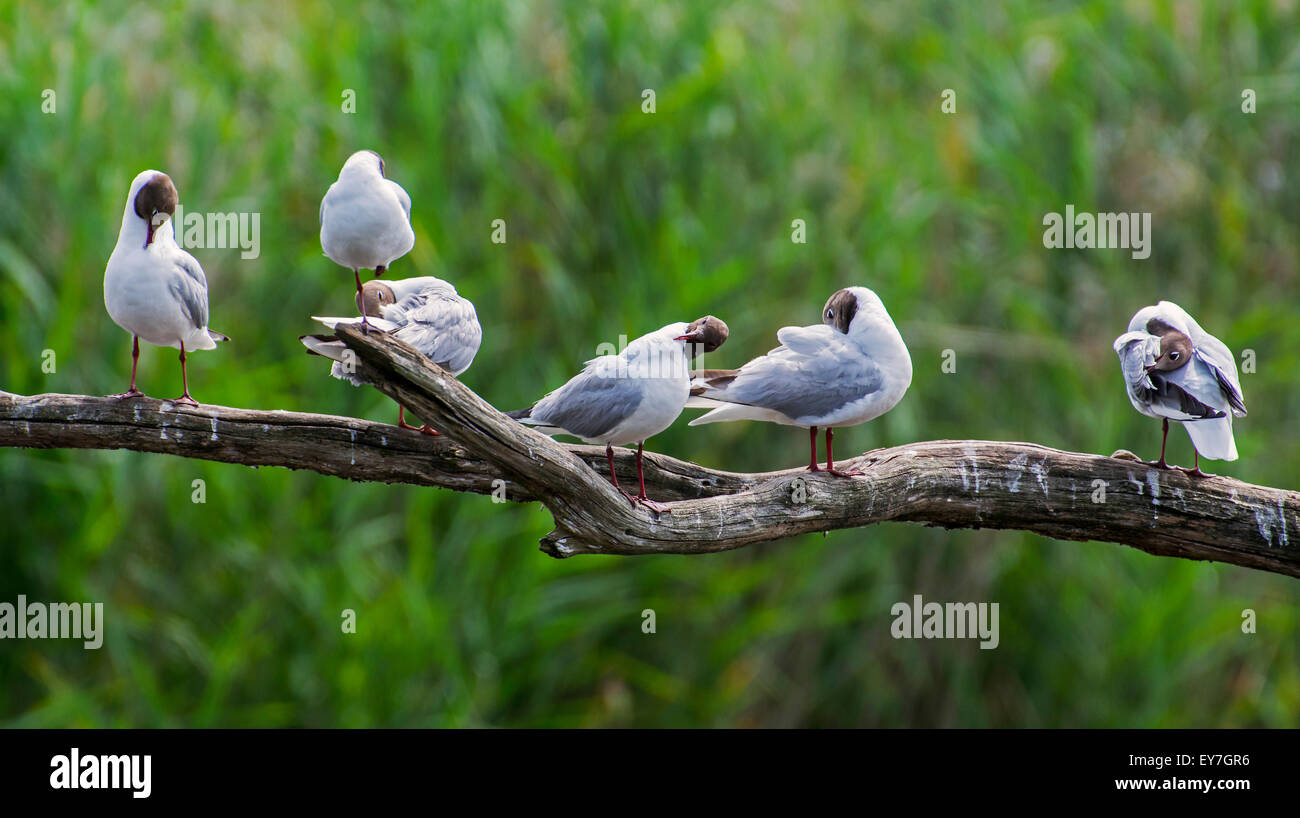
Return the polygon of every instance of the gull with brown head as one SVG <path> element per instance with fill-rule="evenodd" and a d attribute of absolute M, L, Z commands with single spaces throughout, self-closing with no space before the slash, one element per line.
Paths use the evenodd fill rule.
<path fill-rule="evenodd" d="M 179 348 L 184 393 L 175 403 L 198 406 L 189 393 L 186 363 L 188 351 L 213 349 L 228 337 L 208 328 L 209 313 L 208 284 L 200 263 L 177 244 L 171 219 L 179 202 L 177 189 L 168 174 L 147 169 L 135 176 L 126 199 L 119 236 L 107 265 L 104 280 L 104 298 L 107 311 L 114 322 L 133 335 L 132 370 L 129 390 L 114 397 L 131 398 L 144 396 L 136 386 L 140 339 L 159 346 Z"/>
<path fill-rule="evenodd" d="M 1162 469 L 1172 468 L 1164 458 L 1170 420 L 1182 424 L 1192 441 L 1195 453 L 1194 468 L 1181 470 L 1197 477 L 1210 477 L 1199 469 L 1199 457 L 1231 461 L 1238 458 L 1231 418 L 1247 415 L 1234 356 L 1224 343 L 1204 330 L 1189 314 L 1173 302 L 1163 301 L 1139 310 L 1130 321 L 1127 332 L 1115 339 L 1113 347 L 1119 358 L 1128 396 L 1135 409 L 1144 415 L 1162 420 L 1163 435 L 1160 459 L 1150 464 Z"/>

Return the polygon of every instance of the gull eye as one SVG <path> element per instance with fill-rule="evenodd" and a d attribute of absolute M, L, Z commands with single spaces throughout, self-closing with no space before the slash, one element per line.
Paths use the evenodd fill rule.
<path fill-rule="evenodd" d="M 826 313 L 826 317 L 829 319 L 833 320 L 834 318 L 834 310 L 832 309 L 828 309 Z"/>
<path fill-rule="evenodd" d="M 1169 356 L 1171 361 L 1176 361 L 1180 358 L 1180 354 L 1177 350 L 1170 352 Z"/>

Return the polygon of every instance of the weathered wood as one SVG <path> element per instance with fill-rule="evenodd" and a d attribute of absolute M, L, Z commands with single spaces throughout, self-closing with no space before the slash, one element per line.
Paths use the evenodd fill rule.
<path fill-rule="evenodd" d="M 353 418 L 279 410 L 261 411 L 204 404 L 196 409 L 150 398 L 123 401 L 108 397 L 56 394 L 22 396 L 0 391 L 0 447 L 131 450 L 252 466 L 274 466 L 311 471 L 361 482 L 403 483 L 490 495 L 502 473 L 444 435 L 433 437 L 387 424 Z M 713 471 L 663 455 L 646 453 L 647 481 L 653 481 L 657 496 L 675 500 L 739 491 L 752 476 Z M 608 471 L 603 447 L 574 445 L 565 447 L 605 475 Z M 635 480 L 634 452 L 617 450 L 616 466 L 620 480 Z M 537 499 L 507 479 L 506 498 L 523 503 Z"/>
<path fill-rule="evenodd" d="M 844 461 L 844 467 L 865 470 L 865 477 L 842 478 L 795 469 L 753 475 L 722 472 L 647 452 L 646 484 L 653 498 L 676 502 L 662 515 L 631 504 L 609 486 L 600 447 L 563 445 L 505 417 L 454 378 L 399 341 L 342 326 L 338 335 L 358 354 L 358 374 L 444 433 L 434 438 L 382 424 L 335 416 L 203 406 L 193 409 L 153 400 L 121 401 L 80 396 L 0 394 L 0 446 L 124 448 L 236 463 L 307 469 L 355 480 L 414 483 L 491 494 L 494 479 L 506 479 L 506 499 L 543 501 L 555 517 L 555 530 L 541 540 L 543 551 L 559 558 L 579 554 L 709 553 L 805 534 L 900 520 L 950 528 L 1019 529 L 1062 540 L 1095 540 L 1129 545 L 1156 555 L 1212 560 L 1300 577 L 1300 493 L 1223 478 L 1197 479 L 1130 460 L 1056 450 L 1028 443 L 981 441 L 928 441 L 875 451 Z M 634 479 L 632 452 L 622 450 L 617 465 L 621 481 Z"/>

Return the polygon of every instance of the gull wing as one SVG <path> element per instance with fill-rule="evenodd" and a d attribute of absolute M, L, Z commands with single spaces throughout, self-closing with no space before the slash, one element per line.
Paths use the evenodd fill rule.
<path fill-rule="evenodd" d="M 697 381 L 692 385 L 702 388 L 695 397 L 749 406 L 778 413 L 792 420 L 823 417 L 847 405 L 863 399 L 883 388 L 884 378 L 879 365 L 832 328 L 821 325 L 826 331 L 790 333 L 786 330 L 816 330 L 816 327 L 786 328 L 781 332 L 806 352 L 784 345 L 747 363 L 731 377 Z"/>
<path fill-rule="evenodd" d="M 643 389 L 639 379 L 608 374 L 616 371 L 619 362 L 596 359 L 584 371 L 539 401 L 532 409 L 525 423 L 553 428 L 581 438 L 594 439 L 610 431 L 634 413 L 643 398 Z M 614 359 L 619 357 L 611 355 L 603 358 Z"/>
<path fill-rule="evenodd" d="M 170 276 L 168 284 L 169 290 L 178 300 L 184 312 L 196 329 L 201 329 L 207 326 L 209 318 L 208 289 L 205 275 L 198 261 L 184 250 L 177 252 L 173 260 L 174 274 Z"/>
<path fill-rule="evenodd" d="M 385 179 L 395 194 L 405 214 L 408 223 L 411 217 L 411 199 L 405 190 L 397 183 L 391 180 Z"/>
<path fill-rule="evenodd" d="M 398 338 L 410 344 L 431 360 L 457 376 L 469 368 L 481 344 L 482 332 L 473 303 L 458 296 L 452 288 L 449 292 L 418 292 L 385 309 L 385 317 L 396 321 L 402 325 L 394 334 Z"/>

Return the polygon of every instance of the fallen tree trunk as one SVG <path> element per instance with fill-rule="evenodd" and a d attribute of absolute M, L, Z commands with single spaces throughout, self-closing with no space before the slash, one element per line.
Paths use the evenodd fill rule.
<path fill-rule="evenodd" d="M 866 471 L 865 477 L 843 478 L 797 470 L 750 474 L 720 472 L 658 454 L 646 453 L 646 485 L 652 497 L 673 503 L 669 512 L 658 513 L 631 504 L 608 483 L 603 448 L 561 444 L 504 416 L 454 378 L 396 339 L 340 326 L 338 335 L 358 354 L 358 374 L 444 433 L 436 438 L 380 423 L 325 415 L 205 406 L 190 408 L 151 399 L 123 401 L 88 396 L 0 394 L 0 445 L 12 447 L 130 449 L 255 466 L 282 466 L 363 481 L 398 482 L 501 495 L 509 501 L 542 501 L 554 515 L 556 529 L 541 539 L 542 551 L 560 558 L 578 554 L 709 553 L 804 534 L 901 520 L 951 528 L 1019 529 L 1062 540 L 1095 540 L 1129 545 L 1156 555 L 1212 560 L 1300 577 L 1300 494 L 1221 477 L 1198 479 L 1131 460 L 1055 450 L 1033 444 L 984 441 L 926 441 L 875 451 L 844 461 L 844 467 Z M 621 479 L 634 479 L 633 452 L 621 449 L 615 465 Z"/>

